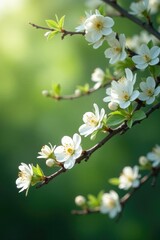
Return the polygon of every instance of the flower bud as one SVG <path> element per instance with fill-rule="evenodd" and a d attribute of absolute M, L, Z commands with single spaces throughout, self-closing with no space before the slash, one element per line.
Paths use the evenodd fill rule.
<path fill-rule="evenodd" d="M 110 110 L 114 111 L 118 109 L 118 104 L 114 102 L 109 102 L 108 107 Z"/>
<path fill-rule="evenodd" d="M 50 158 L 46 160 L 46 165 L 49 167 L 53 167 L 55 163 L 55 160 L 51 158 Z"/>
<path fill-rule="evenodd" d="M 145 156 L 141 156 L 139 159 L 139 164 L 142 166 L 146 166 L 147 165 L 149 161 L 148 160 Z"/>
<path fill-rule="evenodd" d="M 76 197 L 75 200 L 75 204 L 78 206 L 83 206 L 86 202 L 86 200 L 84 196 L 80 195 Z"/>
<path fill-rule="evenodd" d="M 42 93 L 42 95 L 47 97 L 48 96 L 50 95 L 48 90 L 43 90 Z"/>

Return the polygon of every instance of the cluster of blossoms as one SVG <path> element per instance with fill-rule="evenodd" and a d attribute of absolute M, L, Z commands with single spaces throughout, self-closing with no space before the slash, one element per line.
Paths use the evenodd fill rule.
<path fill-rule="evenodd" d="M 159 167 L 160 165 L 160 146 L 158 145 L 156 145 L 151 152 L 150 152 L 145 156 L 141 156 L 139 159 L 139 161 L 140 165 L 145 167 L 146 166 L 150 165 L 154 168 Z"/>
<path fill-rule="evenodd" d="M 151 170 L 152 172 L 152 168 L 159 168 L 160 166 L 160 146 L 156 145 L 151 152 L 149 152 L 146 156 L 142 156 L 139 158 L 139 162 L 140 166 L 136 165 L 133 167 L 127 166 L 123 168 L 122 172 L 119 177 L 120 178 L 113 178 L 108 181 L 113 185 L 117 185 L 119 189 L 122 189 L 126 191 L 132 189 L 138 188 L 141 184 L 141 174 L 139 174 L 140 169 L 143 170 Z M 112 218 L 116 217 L 122 210 L 123 206 L 122 202 L 117 192 L 113 190 L 110 190 L 110 191 L 106 193 L 102 192 L 99 193 L 98 197 L 94 197 L 92 194 L 92 197 L 88 196 L 88 200 L 84 196 L 80 195 L 75 198 L 75 204 L 83 209 L 85 209 L 88 211 L 98 211 L 103 214 L 108 214 L 109 217 Z M 92 202 L 93 199 L 93 204 Z"/>
<path fill-rule="evenodd" d="M 101 15 L 99 11 L 95 9 L 95 13 L 89 12 L 91 13 L 86 13 L 86 18 L 82 25 L 78 26 L 76 29 L 77 32 L 84 31 L 85 33 L 85 38 L 89 43 L 93 45 L 93 48 L 97 49 L 98 48 L 102 45 L 105 40 L 109 46 L 110 47 L 106 49 L 104 53 L 105 57 L 110 59 L 109 62 L 110 64 L 114 64 L 120 61 L 123 61 L 128 57 L 126 47 L 126 38 L 124 34 L 117 34 L 111 29 L 114 25 L 114 21 L 112 18 Z M 159 62 L 160 49 L 157 45 L 149 49 L 148 45 L 143 43 L 140 47 L 138 51 L 137 55 L 133 56 L 132 59 L 137 69 L 144 69 L 150 65 L 152 66 L 158 64 Z M 136 15 L 145 11 L 148 7 L 148 1 L 139 1 L 141 2 L 131 4 L 131 9 L 134 9 L 135 12 L 131 12 L 132 14 L 136 14 Z"/>
<path fill-rule="evenodd" d="M 132 57 L 128 54 L 129 50 L 127 45 L 126 36 L 123 34 L 118 34 L 113 31 L 114 21 L 111 17 L 103 16 L 96 8 L 95 12 L 86 13 L 86 17 L 83 23 L 75 29 L 78 32 L 84 31 L 86 41 L 93 46 L 94 50 L 98 48 L 105 42 L 109 47 L 104 51 L 105 58 L 109 59 L 109 64 L 114 64 L 120 61 L 122 62 L 128 58 L 132 61 L 132 70 L 127 67 L 123 69 L 126 75 L 117 80 L 112 80 L 110 86 L 106 88 L 106 97 L 103 98 L 103 102 L 108 103 L 108 107 L 114 115 L 106 114 L 104 107 L 100 109 L 96 103 L 93 104 L 94 110 L 86 112 L 82 117 L 83 123 L 79 128 L 77 133 L 73 134 L 73 137 L 65 136 L 61 138 L 61 145 L 57 146 L 48 145 L 44 145 L 39 153 L 38 159 L 45 159 L 47 167 L 60 167 L 64 169 L 70 169 L 74 167 L 78 158 L 82 157 L 83 151 L 81 144 L 82 140 L 81 136 L 88 137 L 94 139 L 97 133 L 101 131 L 106 133 L 108 130 L 108 120 L 117 113 L 124 116 L 120 122 L 118 119 L 118 128 L 123 123 L 128 120 L 128 114 L 133 115 L 135 103 L 141 101 L 148 105 L 153 104 L 156 98 L 160 93 L 160 88 L 156 76 L 151 72 L 149 76 L 139 83 L 139 89 L 137 82 L 137 73 L 133 73 L 133 69 L 137 69 L 144 70 L 149 67 L 153 67 L 159 63 L 160 47 L 156 46 L 150 46 L 149 43 L 141 43 L 136 53 L 132 52 Z M 90 210 L 98 209 L 99 212 L 103 214 L 108 214 L 110 218 L 116 217 L 122 210 L 123 205 L 119 196 L 114 190 L 112 190 L 106 193 L 101 193 L 96 201 L 92 201 L 93 197 L 88 201 L 84 196 L 76 196 L 75 202 L 77 205 L 85 209 Z M 28 192 L 30 185 L 34 185 L 39 182 L 45 181 L 45 176 L 39 166 L 35 167 L 30 164 L 21 163 L 19 167 L 20 172 L 16 182 L 17 187 L 21 192 L 25 190 Z M 140 168 L 137 165 L 133 167 L 127 166 L 123 168 L 119 178 L 113 178 L 110 182 L 118 186 L 119 189 L 126 190 L 137 188 L 141 185 L 141 176 L 139 173 Z M 146 167 L 150 169 L 160 167 L 160 146 L 156 145 L 152 152 L 150 152 L 145 156 L 140 157 L 139 162 L 141 167 Z M 130 14 L 134 15 L 145 16 L 149 13 L 150 5 L 149 0 L 141 0 L 130 5 L 131 10 Z M 96 90 L 105 84 L 106 74 L 101 68 L 96 68 L 92 74 L 91 79 L 95 84 L 93 88 Z M 95 0 L 94 3 L 96 7 L 103 2 L 100 0 Z"/>
<path fill-rule="evenodd" d="M 86 18 L 82 25 L 78 26 L 75 31 L 85 31 L 85 38 L 89 43 L 93 45 L 93 48 L 97 49 L 98 48 L 102 45 L 104 41 L 108 41 L 107 42 L 110 47 L 104 53 L 106 58 L 110 58 L 110 63 L 113 64 L 117 62 L 118 61 L 123 61 L 127 56 L 127 54 L 125 50 L 126 39 L 124 34 L 120 34 L 118 38 L 117 33 L 113 32 L 112 28 L 114 25 L 114 21 L 112 18 L 101 15 L 99 11 L 97 10 L 96 9 L 94 14 L 90 13 L 86 13 Z"/>
<path fill-rule="evenodd" d="M 113 190 L 112 190 L 107 193 L 100 193 L 96 202 L 93 196 L 92 197 L 96 203 L 96 205 L 92 204 L 90 198 L 87 202 L 87 199 L 83 196 L 80 195 L 75 198 L 75 201 L 76 205 L 84 209 L 88 209 L 91 210 L 98 209 L 100 213 L 104 214 L 108 214 L 110 218 L 113 218 L 117 216 L 122 210 L 122 205 L 118 193 Z M 131 188 L 135 188 L 139 187 L 140 183 L 139 167 L 138 166 L 134 166 L 133 168 L 128 166 L 123 169 L 122 173 L 118 179 L 116 179 L 116 184 L 118 184 L 120 189 L 122 189 L 127 190 Z"/>

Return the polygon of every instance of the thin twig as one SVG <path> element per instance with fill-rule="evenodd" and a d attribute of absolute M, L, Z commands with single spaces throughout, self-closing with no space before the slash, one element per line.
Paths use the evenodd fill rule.
<path fill-rule="evenodd" d="M 138 18 L 131 14 L 126 10 L 124 9 L 119 5 L 118 5 L 116 1 L 110 0 L 103 0 L 105 3 L 111 6 L 115 9 L 120 13 L 122 17 L 126 17 L 127 18 L 138 25 L 142 28 L 146 30 L 153 35 L 158 39 L 160 40 L 160 33 L 152 26 L 153 25 L 145 22 L 143 22 Z"/>
<path fill-rule="evenodd" d="M 106 143 L 113 137 L 119 134 L 123 134 L 127 132 L 129 129 L 129 127 L 124 123 L 119 127 L 113 130 L 110 130 L 109 134 L 98 143 L 89 149 L 84 151 L 80 157 L 76 159 L 76 164 L 79 163 L 81 163 L 81 161 L 85 160 L 87 161 L 93 153 L 103 146 Z M 58 171 L 54 173 L 49 176 L 46 176 L 44 181 L 40 183 L 37 187 L 38 188 L 39 188 L 47 184 L 56 177 L 67 171 L 68 170 L 62 167 Z M 150 108 L 146 114 L 146 118 L 145 118 L 141 120 L 135 121 L 133 124 L 133 126 L 140 123 L 141 122 L 145 119 L 149 117 L 149 115 L 153 113 L 156 110 L 160 108 L 160 103 L 159 103 L 154 106 Z"/>
<path fill-rule="evenodd" d="M 148 182 L 152 177 L 155 181 L 160 172 L 160 167 L 159 167 L 157 168 L 152 169 L 152 172 L 147 175 L 143 176 L 140 181 L 140 185 L 136 188 L 134 188 L 129 192 L 124 195 L 120 200 L 120 203 L 122 207 L 122 211 L 120 213 L 120 215 L 119 215 L 117 220 L 115 221 L 119 220 L 119 218 L 121 215 L 125 205 L 128 201 L 135 193 L 138 190 L 147 182 Z M 100 211 L 99 207 L 94 208 L 96 209 L 88 209 L 88 208 L 80 210 L 74 210 L 73 209 L 72 214 L 79 215 L 84 215 L 96 213 L 100 213 Z"/>
<path fill-rule="evenodd" d="M 63 40 L 65 36 L 70 35 L 70 36 L 77 35 L 85 35 L 85 32 L 78 32 L 72 31 L 68 31 L 64 29 L 62 29 L 61 32 L 62 36 L 61 37 Z M 53 32 L 51 31 L 55 31 L 55 29 L 53 28 L 45 27 L 37 25 L 33 23 L 29 22 L 29 24 L 37 29 L 40 29 L 49 31 Z"/>

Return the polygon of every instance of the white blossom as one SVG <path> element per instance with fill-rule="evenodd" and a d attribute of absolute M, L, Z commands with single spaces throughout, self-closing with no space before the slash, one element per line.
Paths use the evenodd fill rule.
<path fill-rule="evenodd" d="M 90 9 L 95 9 L 96 8 L 104 2 L 101 0 L 87 0 L 86 2 L 86 6 Z"/>
<path fill-rule="evenodd" d="M 135 188 L 139 186 L 140 182 L 139 177 L 140 177 L 139 172 L 139 167 L 137 166 L 135 166 L 132 168 L 128 166 L 124 168 L 120 177 L 119 178 L 119 188 L 122 189 L 127 190 L 132 187 Z"/>
<path fill-rule="evenodd" d="M 147 11 L 149 3 L 149 0 L 139 0 L 141 1 L 131 3 L 130 8 L 131 9 L 130 14 L 135 15 L 143 15 L 144 12 Z"/>
<path fill-rule="evenodd" d="M 140 156 L 139 159 L 139 164 L 142 166 L 146 166 L 149 162 L 149 161 L 146 156 Z"/>
<path fill-rule="evenodd" d="M 134 49 L 135 50 L 139 48 L 142 44 L 143 43 L 147 44 L 150 41 L 152 41 L 154 45 L 158 44 L 159 40 L 155 37 L 147 32 L 147 31 L 144 30 L 142 31 L 138 34 L 132 35 L 134 36 L 126 39 L 126 44 L 130 49 Z"/>
<path fill-rule="evenodd" d="M 160 8 L 160 1 L 158 0 L 150 0 L 149 3 L 149 9 L 151 13 L 152 14 L 153 14 L 157 13 Z"/>
<path fill-rule="evenodd" d="M 121 61 L 125 60 L 125 59 L 127 56 L 127 54 L 125 50 L 126 39 L 124 34 L 120 34 L 119 36 L 119 40 L 115 37 L 107 40 L 108 44 L 112 47 L 107 49 L 106 49 L 104 53 L 106 58 L 110 58 L 110 59 L 109 63 L 112 64 L 116 63 L 117 61 Z"/>
<path fill-rule="evenodd" d="M 18 177 L 16 181 L 17 188 L 21 188 L 19 192 L 21 192 L 25 190 L 27 190 L 26 193 L 27 194 L 29 188 L 32 180 L 33 172 L 32 166 L 30 164 L 28 165 L 24 163 L 20 163 L 22 164 L 19 167 L 20 173 L 19 171 Z"/>
<path fill-rule="evenodd" d="M 160 146 L 158 145 L 156 145 L 153 149 L 151 153 L 150 151 L 147 155 L 147 159 L 152 162 L 152 166 L 155 167 L 159 166 L 160 164 Z"/>
<path fill-rule="evenodd" d="M 94 89 L 98 89 L 103 83 L 105 76 L 105 75 L 104 71 L 100 68 L 96 68 L 92 74 L 91 76 L 91 80 L 97 84 L 94 85 Z"/>
<path fill-rule="evenodd" d="M 139 92 L 138 90 L 134 90 L 134 86 L 136 79 L 136 73 L 134 76 L 130 69 L 126 68 L 125 70 L 126 76 L 117 81 L 113 80 L 111 83 L 111 87 L 106 89 L 106 94 L 109 95 L 102 100 L 105 102 L 109 102 L 116 103 L 123 109 L 128 108 L 132 101 L 134 101 L 139 96 Z"/>
<path fill-rule="evenodd" d="M 80 144 L 81 144 L 81 136 L 76 133 L 75 133 L 72 138 L 68 136 L 64 136 L 61 141 L 62 145 L 56 147 L 54 152 L 57 162 L 64 163 L 64 168 L 67 169 L 71 169 L 74 165 L 77 158 L 80 157 L 80 156 L 82 152 L 82 148 Z"/>
<path fill-rule="evenodd" d="M 49 167 L 52 167 L 58 163 L 52 158 L 48 158 L 46 161 L 46 165 Z"/>
<path fill-rule="evenodd" d="M 102 197 L 102 200 L 100 208 L 100 212 L 104 214 L 108 213 L 110 218 L 114 218 L 121 210 L 121 207 L 118 194 L 114 191 L 112 190 L 108 193 L 104 193 Z"/>
<path fill-rule="evenodd" d="M 160 86 L 156 87 L 156 83 L 154 79 L 155 78 L 149 77 L 146 80 L 146 82 L 141 82 L 140 85 L 140 90 L 141 88 L 142 92 L 140 92 L 140 94 L 138 98 L 142 101 L 146 101 L 146 104 L 151 104 L 155 101 L 155 97 L 160 93 Z"/>
<path fill-rule="evenodd" d="M 160 53 L 160 48 L 157 46 L 155 46 L 150 49 L 149 48 L 146 44 L 142 44 L 138 50 L 138 55 L 133 56 L 132 59 L 135 64 L 136 68 L 140 69 L 144 69 L 150 65 L 152 66 L 157 64 L 159 62 L 159 58 L 158 57 Z"/>
<path fill-rule="evenodd" d="M 93 105 L 95 110 L 95 113 L 91 112 L 86 112 L 83 116 L 83 118 L 84 124 L 80 126 L 79 131 L 80 134 L 85 136 L 86 137 L 96 131 L 102 128 L 103 126 L 103 120 L 105 116 L 105 110 L 102 108 L 100 111 L 99 109 L 97 105 L 97 104 L 93 103 L 95 104 Z"/>
<path fill-rule="evenodd" d="M 83 24 L 76 28 L 77 31 L 81 31 L 84 30 L 85 32 L 85 37 L 88 42 L 92 44 L 95 44 L 95 48 L 99 47 L 103 43 L 104 39 L 103 38 L 108 35 L 112 32 L 112 28 L 114 24 L 114 23 L 113 19 L 109 17 L 104 17 L 103 14 L 102 16 L 98 10 L 95 10 L 95 13 L 91 15 L 92 14 L 88 14 Z"/>
<path fill-rule="evenodd" d="M 87 18 L 88 18 L 93 14 L 91 10 L 90 12 L 85 12 L 85 14 L 86 16 L 81 18 L 81 24 L 75 28 L 76 30 L 76 32 L 81 32 L 85 31 L 85 25 L 84 24 Z"/>
<path fill-rule="evenodd" d="M 86 200 L 84 196 L 80 195 L 76 196 L 75 200 L 75 204 L 78 206 L 83 206 L 86 202 Z"/>
<path fill-rule="evenodd" d="M 55 147 L 54 145 L 54 147 L 49 143 L 50 146 L 46 145 L 44 145 L 41 149 L 41 151 L 37 153 L 41 156 L 36 157 L 39 158 L 44 158 L 45 159 L 53 157 L 54 153 L 53 155 Z"/>

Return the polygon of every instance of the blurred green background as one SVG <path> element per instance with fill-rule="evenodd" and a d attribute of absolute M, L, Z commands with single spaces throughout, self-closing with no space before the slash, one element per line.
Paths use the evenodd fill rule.
<path fill-rule="evenodd" d="M 105 95 L 104 89 L 90 96 L 72 101 L 65 101 L 57 102 L 42 96 L 41 92 L 45 89 L 50 89 L 53 83 L 60 83 L 64 94 L 71 94 L 77 85 L 83 84 L 87 81 L 91 83 L 90 78 L 91 74 L 96 67 L 106 68 L 108 61 L 104 57 L 104 47 L 94 51 L 81 36 L 66 37 L 62 42 L 59 36 L 47 42 L 43 31 L 32 28 L 28 23 L 32 22 L 39 25 L 45 25 L 44 19 L 54 18 L 55 14 L 59 16 L 66 15 L 65 29 L 75 30 L 73 29 L 80 24 L 80 19 L 84 14 L 84 1 L 64 0 L 55 1 L 49 0 L 44 1 L 32 0 L 0 0 L 0 107 L 1 111 L 0 124 L 1 139 L 0 143 L 1 185 L 1 195 L 0 199 L 1 213 L 0 238 L 4 240 L 52 239 L 87 240 L 107 239 L 114 240 L 140 240 L 159 239 L 160 229 L 159 217 L 160 213 L 159 203 L 160 195 L 160 186 L 159 181 L 153 189 L 148 182 L 141 190 L 139 190 L 127 204 L 122 217 L 117 224 L 106 215 L 75 216 L 71 215 L 71 210 L 76 208 L 74 204 L 74 197 L 80 194 L 85 195 L 89 193 L 96 194 L 102 189 L 108 191 L 113 188 L 107 182 L 110 177 L 117 177 L 125 165 L 136 165 L 139 155 L 145 155 L 156 143 L 160 145 L 159 137 L 160 133 L 159 126 L 160 115 L 157 110 L 150 118 L 134 128 L 125 135 L 114 138 L 104 147 L 95 153 L 87 163 L 83 162 L 41 189 L 31 188 L 27 198 L 24 193 L 19 194 L 15 184 L 19 166 L 21 162 L 37 164 L 36 157 L 42 146 L 50 142 L 59 145 L 62 136 L 67 135 L 72 136 L 82 123 L 82 115 L 87 111 L 92 110 L 94 101 L 101 107 L 106 107 L 102 100 Z M 117 25 L 114 30 L 124 33 L 130 37 L 134 32 L 138 33 L 140 29 L 128 21 L 116 18 Z M 84 150 L 96 143 L 84 139 L 83 144 Z M 38 160 L 47 175 L 52 171 L 46 168 L 43 160 Z M 121 190 L 120 195 L 124 195 Z"/>

